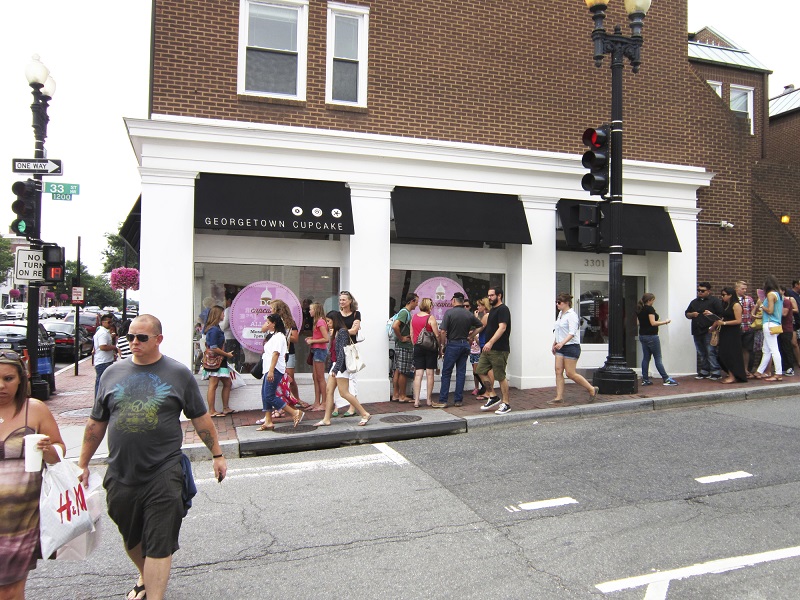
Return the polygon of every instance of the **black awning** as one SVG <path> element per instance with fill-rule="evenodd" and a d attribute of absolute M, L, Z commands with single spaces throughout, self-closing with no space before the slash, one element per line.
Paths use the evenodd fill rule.
<path fill-rule="evenodd" d="M 141 194 L 134 205 L 126 219 L 119 230 L 119 234 L 138 255 L 140 250 L 141 216 Z"/>
<path fill-rule="evenodd" d="M 336 234 L 353 234 L 354 230 L 350 191 L 344 182 L 332 182 L 236 175 L 200 173 L 195 185 L 195 207 L 194 224 L 196 229 L 270 231 L 299 233 Z"/>
<path fill-rule="evenodd" d="M 670 217 L 663 207 L 622 203 L 622 245 L 624 250 L 629 250 L 678 252 L 682 251 Z M 582 204 L 591 204 L 591 201 L 568 200 L 563 199 L 558 202 L 557 208 L 568 246 L 572 248 L 579 248 L 578 235 L 578 207 Z M 610 237 L 610 220 L 604 217 L 601 221 L 600 229 L 602 238 L 601 248 L 608 248 Z M 601 203 L 601 211 L 608 217 L 608 203 Z"/>
<path fill-rule="evenodd" d="M 397 237 L 403 239 L 433 239 L 437 240 L 528 244 L 532 243 L 523 205 L 517 196 L 510 195 L 418 188 L 396 187 L 392 193 L 392 203 Z"/>

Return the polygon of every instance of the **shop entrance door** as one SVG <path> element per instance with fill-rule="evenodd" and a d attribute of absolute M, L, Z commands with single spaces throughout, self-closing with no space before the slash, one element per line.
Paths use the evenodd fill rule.
<path fill-rule="evenodd" d="M 573 306 L 580 319 L 580 341 L 582 348 L 581 367 L 599 367 L 604 364 L 608 353 L 609 284 L 607 275 L 593 274 L 574 274 L 574 293 Z M 625 276 L 623 282 L 624 347 L 626 362 L 629 367 L 635 367 L 637 362 L 636 337 L 638 329 L 635 309 L 637 300 L 641 295 L 640 289 L 644 284 L 644 278 Z"/>

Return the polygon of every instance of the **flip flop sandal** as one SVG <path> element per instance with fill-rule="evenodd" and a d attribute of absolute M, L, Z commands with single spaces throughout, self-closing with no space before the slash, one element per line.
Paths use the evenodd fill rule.
<path fill-rule="evenodd" d="M 126 596 L 127 599 L 132 600 L 146 600 L 146 594 L 144 585 L 138 586 L 140 585 L 134 585 L 134 587 L 130 590 Z M 139 596 L 144 592 L 144 595 Z M 132 593 L 135 595 L 131 596 L 131 594 Z"/>
<path fill-rule="evenodd" d="M 358 422 L 358 426 L 366 426 L 371 418 L 373 416 L 371 415 L 366 416 L 368 417 L 363 417 L 359 423 Z"/>
<path fill-rule="evenodd" d="M 229 410 L 224 410 L 222 414 L 225 416 L 228 415 L 230 415 L 238 413 L 238 411 L 233 409 L 227 409 Z"/>

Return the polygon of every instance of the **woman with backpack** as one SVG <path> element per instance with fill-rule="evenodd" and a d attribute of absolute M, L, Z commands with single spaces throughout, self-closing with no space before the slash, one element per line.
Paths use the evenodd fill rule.
<path fill-rule="evenodd" d="M 427 378 L 427 405 L 431 406 L 431 398 L 433 391 L 435 369 L 437 368 L 439 331 L 436 319 L 432 316 L 431 311 L 433 304 L 432 299 L 425 297 L 420 301 L 418 313 L 412 317 L 411 326 L 411 336 L 414 344 L 413 355 L 413 360 L 415 371 L 413 386 L 414 407 L 419 409 L 422 377 L 424 372 Z"/>

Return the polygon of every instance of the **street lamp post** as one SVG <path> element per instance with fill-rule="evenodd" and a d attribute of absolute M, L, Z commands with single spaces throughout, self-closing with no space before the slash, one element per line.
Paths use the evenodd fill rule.
<path fill-rule="evenodd" d="M 55 82 L 49 74 L 49 69 L 39 61 L 39 55 L 33 55 L 32 60 L 25 70 L 25 75 L 32 90 L 33 101 L 31 105 L 32 119 L 35 141 L 35 159 L 46 158 L 45 142 L 49 118 L 47 113 L 49 102 L 55 93 Z M 46 400 L 49 396 L 49 384 L 41 378 L 38 368 L 39 290 L 40 282 L 29 282 L 27 328 L 27 349 L 29 357 L 29 366 L 32 397 Z M 34 220 L 38 235 L 30 240 L 31 249 L 41 249 L 41 216 L 42 174 L 33 174 L 32 178 L 36 180 L 36 191 Z"/>
<path fill-rule="evenodd" d="M 623 257 L 622 234 L 623 182 L 622 167 L 623 111 L 623 73 L 625 58 L 629 58 L 634 74 L 639 71 L 642 39 L 643 20 L 652 0 L 625 0 L 625 6 L 630 22 L 631 36 L 622 36 L 620 27 L 616 26 L 612 35 L 604 29 L 605 13 L 609 0 L 585 0 L 594 21 L 593 38 L 595 66 L 600 67 L 606 54 L 611 54 L 611 141 L 609 216 L 611 222 L 609 252 L 609 352 L 604 366 L 595 372 L 594 384 L 599 387 L 602 394 L 629 394 L 637 392 L 638 384 L 635 372 L 627 367 L 624 354 L 624 332 L 622 278 Z"/>

